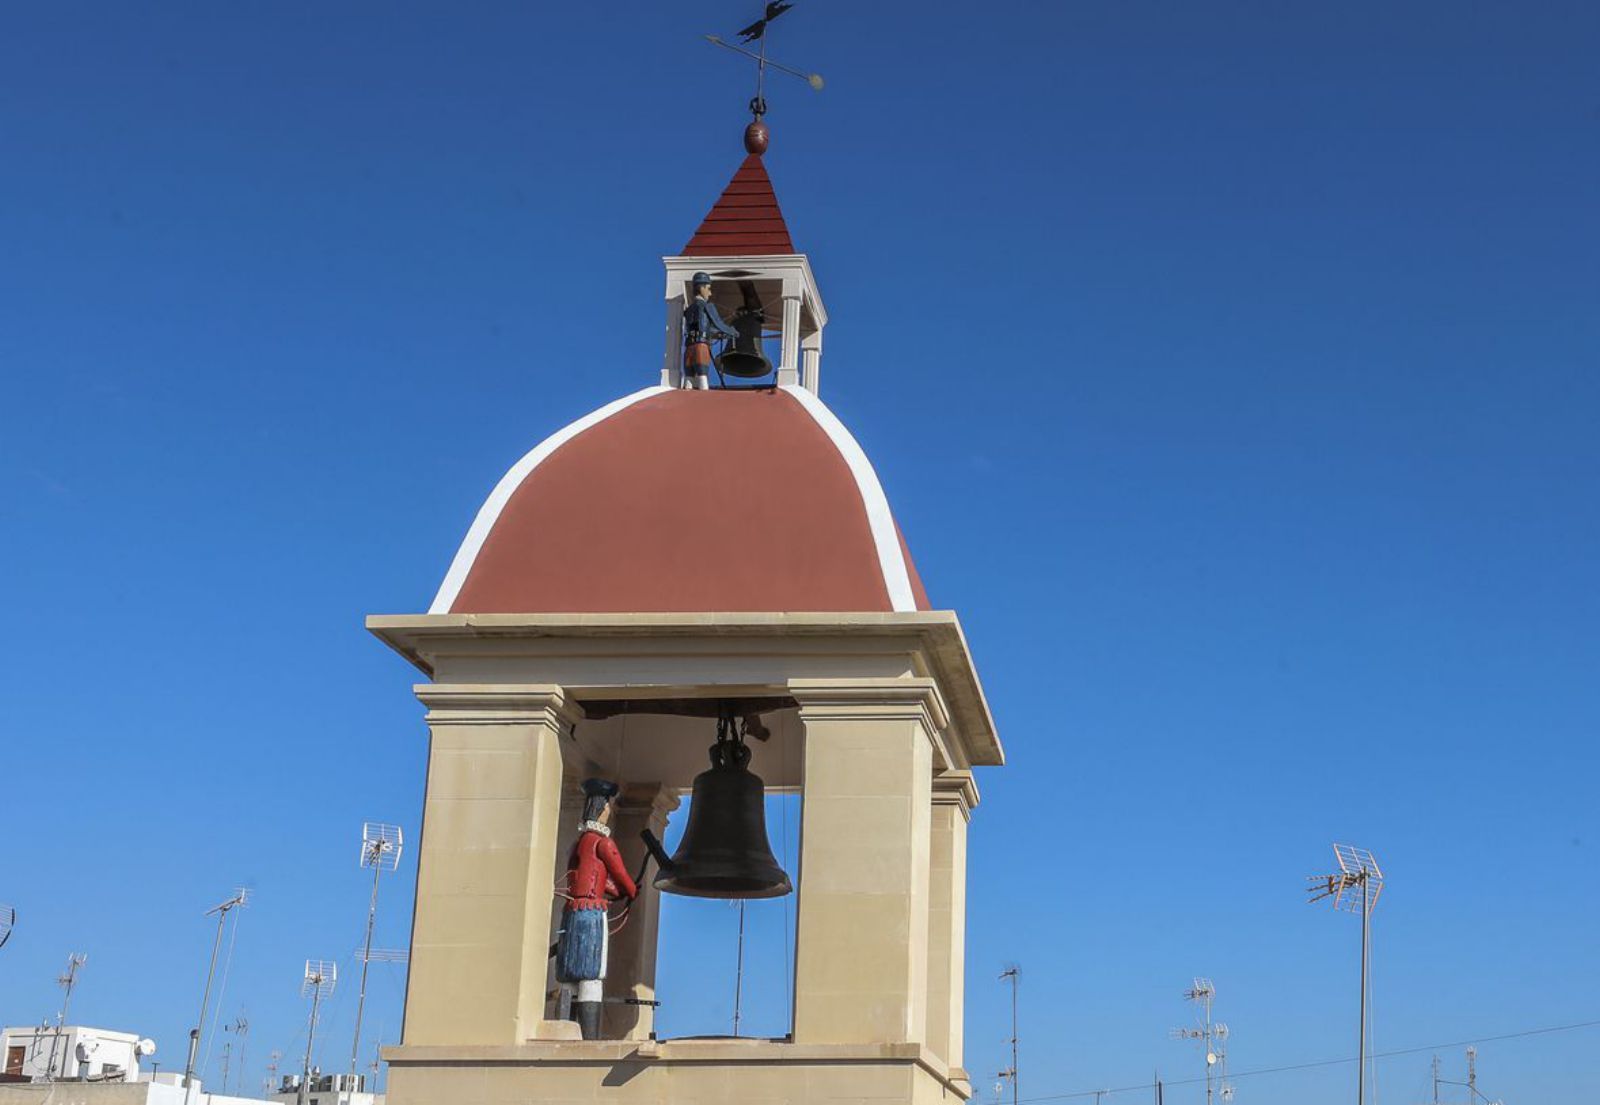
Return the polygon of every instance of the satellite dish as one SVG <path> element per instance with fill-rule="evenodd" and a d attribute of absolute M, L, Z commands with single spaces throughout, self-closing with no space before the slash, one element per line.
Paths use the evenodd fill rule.
<path fill-rule="evenodd" d="M 142 1038 L 135 1044 L 135 1052 L 140 1058 L 152 1055 L 156 1052 L 157 1048 L 155 1041 L 149 1038 Z"/>
<path fill-rule="evenodd" d="M 1206 1061 L 1208 1065 L 1214 1065 L 1217 1061 L 1217 1055 L 1213 1052 L 1207 1052 Z"/>
<path fill-rule="evenodd" d="M 89 1061 L 92 1051 L 89 1045 L 84 1042 L 78 1042 L 75 1048 L 75 1055 L 79 1063 L 85 1063 Z"/>

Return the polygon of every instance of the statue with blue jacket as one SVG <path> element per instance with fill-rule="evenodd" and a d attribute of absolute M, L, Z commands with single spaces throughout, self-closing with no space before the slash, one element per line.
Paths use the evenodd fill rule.
<path fill-rule="evenodd" d="M 737 332 L 724 321 L 711 299 L 712 281 L 710 275 L 704 272 L 696 272 L 692 278 L 692 294 L 683 315 L 685 353 L 683 367 L 682 387 L 704 390 L 709 388 L 709 370 L 714 362 L 711 346 L 713 340 L 731 340 L 738 336 Z"/>

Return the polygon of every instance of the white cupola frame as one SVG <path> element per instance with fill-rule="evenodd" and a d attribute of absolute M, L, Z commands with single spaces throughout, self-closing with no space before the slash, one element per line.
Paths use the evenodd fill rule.
<path fill-rule="evenodd" d="M 681 385 L 683 358 L 683 314 L 692 293 L 691 280 L 696 272 L 704 271 L 713 278 L 713 302 L 726 320 L 743 304 L 738 281 L 754 280 L 763 305 L 768 308 L 767 327 L 778 326 L 781 350 L 777 365 L 778 385 L 800 385 L 816 395 L 819 389 L 822 332 L 828 319 L 806 254 L 786 254 L 754 256 L 664 256 L 666 302 L 665 351 L 660 383 L 675 388 Z M 781 302 L 781 311 L 775 319 L 772 307 Z"/>

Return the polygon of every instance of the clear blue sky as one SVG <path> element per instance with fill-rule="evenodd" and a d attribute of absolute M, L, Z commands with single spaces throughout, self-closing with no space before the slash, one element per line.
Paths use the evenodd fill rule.
<path fill-rule="evenodd" d="M 1352 1054 L 1356 924 L 1302 903 L 1301 878 L 1327 868 L 1336 838 L 1374 847 L 1392 875 L 1375 931 L 1376 1042 L 1391 1049 L 1600 1018 L 1597 481 L 1600 476 L 1600 16 L 1592 4 L 855 4 L 802 0 L 774 35 L 773 54 L 827 75 L 827 91 L 773 84 L 769 166 L 798 245 L 812 256 L 831 314 L 822 391 L 874 458 L 936 603 L 961 612 L 1012 760 L 982 777 L 970 877 L 968 1063 L 985 1093 L 1003 1059 L 1005 963 L 1023 964 L 1024 1098 L 1199 1073 L 1194 1049 L 1167 1039 L 1191 975 L 1215 977 L 1239 1070 Z M 23 916 L 0 960 L 0 1021 L 30 1023 L 58 1007 L 53 978 L 70 950 L 89 952 L 73 1019 L 157 1036 L 164 1066 L 180 1065 L 211 933 L 200 912 L 243 881 L 258 892 L 241 925 L 223 1012 L 247 1011 L 252 1084 L 270 1048 L 298 1054 L 303 958 L 351 959 L 366 902 L 355 846 L 362 818 L 418 822 L 426 741 L 409 669 L 361 628 L 365 613 L 422 611 L 483 495 L 518 456 L 553 428 L 656 377 L 661 255 L 679 249 L 737 164 L 748 74 L 697 36 L 741 27 L 754 3 L 696 4 L 61 4 L 11 8 L 0 44 L 0 571 L 13 590 L 4 648 L 9 698 L 0 727 L 0 896 Z M 1511 1101 L 1574 1102 L 1591 1096 L 1600 1029 L 1483 1045 L 1482 1087 Z M 1240 1103 L 1327 1105 L 1350 1098 L 1349 1067 L 1239 1079 Z M 667 1023 L 714 1027 L 726 1008 L 687 982 L 696 966 L 725 973 L 724 949 L 676 941 Z M 1383 1063 L 1381 1099 L 1399 1105 L 1426 1088 L 1427 1054 Z M 387 892 L 379 943 L 404 942 L 413 854 Z M 381 969 L 369 1026 L 396 1034 L 400 972 Z M 333 1006 L 323 1063 L 342 1065 L 353 1001 Z"/>

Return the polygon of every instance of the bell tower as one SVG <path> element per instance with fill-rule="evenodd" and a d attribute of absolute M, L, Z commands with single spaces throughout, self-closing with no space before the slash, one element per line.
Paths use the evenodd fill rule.
<path fill-rule="evenodd" d="M 776 339 L 778 357 L 774 366 L 778 385 L 800 385 L 814 394 L 818 393 L 823 330 L 828 320 L 807 255 L 796 251 L 763 160 L 770 141 L 767 126 L 758 120 L 747 127 L 744 139 L 747 156 L 681 253 L 663 258 L 666 274 L 665 353 L 661 375 L 662 386 L 675 387 L 681 382 L 683 338 L 682 321 L 693 275 L 703 271 L 715 280 L 713 298 L 724 318 L 748 317 L 759 310 L 763 340 Z"/>
<path fill-rule="evenodd" d="M 387 1049 L 390 1105 L 503 1105 L 508 1102 L 619 1101 L 706 1105 L 857 1100 L 941 1103 L 972 1096 L 963 1056 L 966 835 L 979 795 L 973 772 L 1005 759 L 957 614 L 933 608 L 867 452 L 817 395 L 824 311 L 805 254 L 795 253 L 763 163 L 765 129 L 746 136 L 747 157 L 682 254 L 666 258 L 667 356 L 659 383 L 615 400 L 538 442 L 494 485 L 463 540 L 427 614 L 370 616 L 367 627 L 416 669 L 428 733 L 426 789 L 402 1043 Z M 657 945 L 663 893 L 753 897 L 792 892 L 796 921 L 786 1030 L 775 1035 L 672 1038 L 655 1021 L 660 957 L 702 960 L 705 948 Z M 557 950 L 576 928 L 559 890 L 592 822 L 596 788 L 612 796 L 607 832 L 627 872 L 639 872 L 654 837 L 688 813 L 692 860 L 674 875 L 650 867 L 625 915 L 610 917 L 602 976 L 579 1002 L 602 1007 L 597 1038 L 584 1039 L 564 1005 Z M 681 321 L 690 278 L 703 269 L 729 319 L 753 302 L 778 350 L 772 387 L 680 390 Z M 758 825 L 762 788 L 798 798 L 800 852 L 777 868 Z M 724 461 L 713 480 L 683 479 L 680 463 L 715 444 Z"/>

